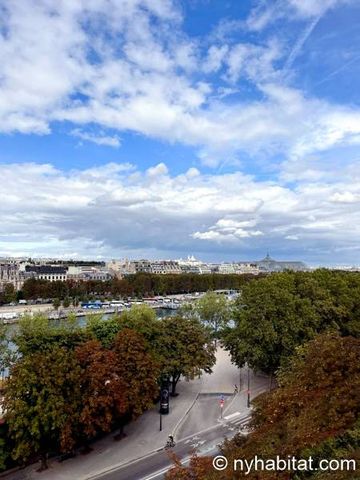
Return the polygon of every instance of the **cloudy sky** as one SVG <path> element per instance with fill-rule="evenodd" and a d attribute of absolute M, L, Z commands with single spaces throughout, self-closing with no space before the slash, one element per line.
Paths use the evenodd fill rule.
<path fill-rule="evenodd" d="M 278 259 L 300 259 L 312 264 L 360 264 L 360 1 L 351 0 L 1 0 L 0 9 L 0 255 L 116 258 L 120 257 L 177 258 L 191 253 L 205 260 L 238 260 L 262 258 L 268 249 Z"/>

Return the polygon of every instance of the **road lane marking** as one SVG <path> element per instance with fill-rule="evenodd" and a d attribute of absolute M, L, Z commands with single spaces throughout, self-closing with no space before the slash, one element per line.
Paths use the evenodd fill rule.
<path fill-rule="evenodd" d="M 235 413 L 228 415 L 224 417 L 224 420 L 228 420 L 230 419 L 238 416 L 242 414 L 239 412 L 235 412 Z"/>
<path fill-rule="evenodd" d="M 139 480 L 151 480 L 156 478 L 160 475 L 162 475 L 166 473 L 170 469 L 175 467 L 175 465 L 170 465 L 148 476 L 144 477 L 141 479 Z M 190 461 L 191 457 L 189 456 L 185 458 L 179 462 L 184 465 Z"/>

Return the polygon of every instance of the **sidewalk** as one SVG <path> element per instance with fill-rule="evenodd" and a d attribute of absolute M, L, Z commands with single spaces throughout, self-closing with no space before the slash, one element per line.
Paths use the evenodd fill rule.
<path fill-rule="evenodd" d="M 235 383 L 239 388 L 240 374 L 240 370 L 230 362 L 230 357 L 226 351 L 219 349 L 217 356 L 217 362 L 212 375 L 204 375 L 204 379 L 200 395 L 189 413 L 183 420 L 175 432 L 175 438 L 178 442 L 183 439 L 212 427 L 222 421 L 225 422 L 227 416 L 237 417 L 251 411 L 247 406 L 247 369 L 243 368 L 241 374 L 242 379 L 241 386 L 241 391 L 234 395 L 234 387 Z M 257 375 L 250 371 L 250 400 L 252 400 L 261 393 L 267 391 L 269 382 L 266 376 Z M 222 397 L 225 405 L 221 411 L 220 402 Z"/>
<path fill-rule="evenodd" d="M 238 394 L 234 395 L 230 398 L 225 400 L 225 403 L 223 413 L 223 418 L 236 413 L 243 413 L 252 411 L 247 407 L 247 377 L 245 379 L 245 375 L 247 372 L 245 367 L 242 374 L 243 378 L 241 391 L 238 392 Z M 250 401 L 251 401 L 261 394 L 268 391 L 269 383 L 268 377 L 259 374 L 255 374 L 250 370 Z"/>
<path fill-rule="evenodd" d="M 229 353 L 220 346 L 219 346 L 216 353 L 216 363 L 211 374 L 203 374 L 203 384 L 201 390 L 201 394 L 219 394 L 232 395 L 234 391 L 234 385 L 239 383 L 239 370 L 231 361 Z"/>
<path fill-rule="evenodd" d="M 55 460 L 49 461 L 49 469 L 40 473 L 36 472 L 39 463 L 7 476 L 5 480 L 86 480 L 98 474 L 148 455 L 158 449 L 163 448 L 169 435 L 175 432 L 178 440 L 190 433 L 199 431 L 218 422 L 220 413 L 217 396 L 221 393 L 225 394 L 225 404 L 223 412 L 223 417 L 239 412 L 247 412 L 247 402 L 246 368 L 242 372 L 242 390 L 237 395 L 233 395 L 235 384 L 239 384 L 239 371 L 231 362 L 227 352 L 220 348 L 217 352 L 217 362 L 211 375 L 205 374 L 201 378 L 188 382 L 184 380 L 180 381 L 177 388 L 179 395 L 170 399 L 170 415 L 162 415 L 162 431 L 159 430 L 159 415 L 157 407 L 143 415 L 125 428 L 126 437 L 120 441 L 115 442 L 112 434 L 94 443 L 92 452 L 87 455 L 79 455 L 62 463 Z M 267 388 L 268 382 L 267 378 L 255 376 L 251 372 L 251 394 L 252 398 Z M 201 408 L 201 402 L 205 402 L 205 408 Z M 195 402 L 200 394 L 199 401 Z"/>
<path fill-rule="evenodd" d="M 94 449 L 89 455 L 79 455 L 62 463 L 55 460 L 49 461 L 49 469 L 41 473 L 35 472 L 39 465 L 38 463 L 6 477 L 7 480 L 83 480 L 119 465 L 128 463 L 161 448 L 165 445 L 168 435 L 173 433 L 174 429 L 183 418 L 196 399 L 201 389 L 203 378 L 188 382 L 184 380 L 180 381 L 177 388 L 179 395 L 170 399 L 170 415 L 162 415 L 162 432 L 159 431 L 159 415 L 157 407 L 147 412 L 125 428 L 126 437 L 120 441 L 114 442 L 112 434 L 92 445 Z"/>

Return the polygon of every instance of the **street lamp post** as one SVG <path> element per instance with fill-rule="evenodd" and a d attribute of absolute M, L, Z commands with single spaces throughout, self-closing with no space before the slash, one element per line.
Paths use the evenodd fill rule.
<path fill-rule="evenodd" d="M 248 363 L 247 366 L 247 407 L 250 408 L 250 371 Z"/>
<path fill-rule="evenodd" d="M 160 427 L 160 431 L 162 431 L 162 415 L 164 414 L 168 414 L 169 412 L 169 380 L 168 379 L 164 380 L 163 379 L 160 389 L 160 395 L 159 410 L 160 418 L 159 416 Z"/>

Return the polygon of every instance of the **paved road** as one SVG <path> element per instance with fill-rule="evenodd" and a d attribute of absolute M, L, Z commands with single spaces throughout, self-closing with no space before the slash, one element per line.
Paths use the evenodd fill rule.
<path fill-rule="evenodd" d="M 53 306 L 50 302 L 50 304 L 45 304 L 23 305 L 4 305 L 0 306 L 0 316 L 1 316 L 3 312 L 21 314 L 27 312 L 35 312 L 33 313 L 48 311 L 53 310 Z"/>
<path fill-rule="evenodd" d="M 212 426 L 216 425 L 221 416 L 220 401 L 220 395 L 204 394 L 200 394 L 196 402 L 184 421 L 182 423 L 176 433 L 177 438 L 181 439 Z M 225 405 L 232 400 L 233 396 L 224 395 Z"/>
<path fill-rule="evenodd" d="M 216 424 L 220 420 L 222 413 L 224 416 L 238 412 L 247 412 L 247 390 L 243 383 L 242 390 L 236 395 L 226 393 L 226 389 L 221 390 L 223 379 L 216 383 L 216 374 L 214 384 L 218 393 L 205 393 L 206 385 L 203 384 L 202 390 L 195 403 L 176 431 L 176 438 L 181 439 L 194 433 L 205 429 Z M 251 400 L 268 389 L 268 381 L 267 377 L 256 375 L 250 371 L 250 382 Z M 220 378 L 229 380 L 229 375 L 225 377 L 225 372 L 223 366 L 220 371 L 224 375 Z M 221 411 L 220 404 L 220 398 L 224 398 L 224 407 Z M 239 372 L 236 368 L 236 378 L 239 379 Z M 226 366 L 225 359 L 225 355 L 221 364 Z M 233 375 L 233 368 L 229 368 L 230 375 Z M 227 358 L 230 367 L 230 362 Z"/>
<path fill-rule="evenodd" d="M 211 374 L 203 374 L 203 381 L 201 393 L 206 394 L 232 394 L 234 391 L 234 385 L 239 383 L 239 370 L 235 365 L 231 363 L 229 353 L 219 346 L 216 353 L 217 361 Z"/>
<path fill-rule="evenodd" d="M 250 417 L 249 413 L 241 415 L 238 415 L 227 420 L 225 419 L 214 426 L 202 432 L 184 439 L 178 442 L 172 451 L 182 459 L 183 463 L 188 463 L 191 453 L 195 450 L 201 455 L 214 455 L 218 450 L 218 446 L 226 438 L 232 438 L 240 429 L 245 427 Z M 165 478 L 165 473 L 171 468 L 172 463 L 167 452 L 163 450 L 138 461 L 102 474 L 88 477 L 88 480 L 159 480 Z"/>
<path fill-rule="evenodd" d="M 186 457 L 191 447 L 181 441 L 186 437 L 215 426 L 215 446 L 223 440 L 223 430 L 217 431 L 219 427 L 219 395 L 224 394 L 225 400 L 224 416 L 231 414 L 247 412 L 245 389 L 234 397 L 226 395 L 228 390 L 233 393 L 234 384 L 239 377 L 239 370 L 231 364 L 227 353 L 220 348 L 217 353 L 217 363 L 213 374 L 189 382 L 181 381 L 179 385 L 180 395 L 171 401 L 171 414 L 163 417 L 163 430 L 159 432 L 159 415 L 156 409 L 147 412 L 136 421 L 126 427 L 127 437 L 120 442 L 114 442 L 111 434 L 93 444 L 94 451 L 85 457 L 80 455 L 60 464 L 56 461 L 51 461 L 49 470 L 41 473 L 41 477 L 36 471 L 37 465 L 33 465 L 11 476 L 12 480 L 84 480 L 90 478 L 98 472 L 108 471 L 113 468 L 117 469 L 116 477 L 110 472 L 108 479 L 121 480 L 121 478 L 135 480 L 143 478 L 170 465 L 167 455 L 163 451 L 153 455 L 152 452 L 163 447 L 169 434 L 174 434 L 178 444 L 176 452 Z M 268 383 L 266 379 L 255 378 L 252 382 L 252 388 L 266 388 Z M 201 437 L 200 441 L 205 441 L 207 447 L 211 441 L 207 433 L 205 438 Z M 139 463 L 137 459 L 148 454 L 147 458 Z M 120 465 L 125 466 L 130 471 L 120 469 Z M 193 403 L 198 394 L 200 394 L 198 402 Z M 190 412 L 184 417 L 186 413 L 192 405 Z"/>

